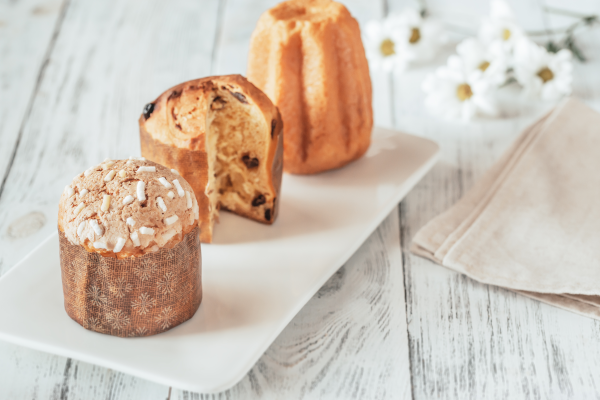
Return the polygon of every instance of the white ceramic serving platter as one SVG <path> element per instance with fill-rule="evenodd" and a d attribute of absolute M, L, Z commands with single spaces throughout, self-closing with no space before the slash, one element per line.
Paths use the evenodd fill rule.
<path fill-rule="evenodd" d="M 220 224 L 216 226 L 214 245 L 202 245 L 204 298 L 198 312 L 191 320 L 165 333 L 150 337 L 125 339 L 87 331 L 69 318 L 64 310 L 59 261 L 58 238 L 55 233 L 0 279 L 0 339 L 39 350 L 96 364 L 167 385 L 196 392 L 216 392 L 224 390 L 239 382 L 290 321 L 335 271 L 344 264 L 389 213 L 434 164 L 439 152 L 438 146 L 429 140 L 375 127 L 371 147 L 363 158 L 339 170 L 312 176 L 284 175 L 279 216 L 275 225 L 267 226 L 227 213 L 222 213 Z"/>

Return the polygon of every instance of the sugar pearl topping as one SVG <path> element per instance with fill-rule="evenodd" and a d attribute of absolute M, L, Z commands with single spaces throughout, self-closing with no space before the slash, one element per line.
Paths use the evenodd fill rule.
<path fill-rule="evenodd" d="M 98 224 L 97 220 L 93 219 L 92 219 L 89 221 L 90 225 L 96 234 L 96 235 L 101 236 L 104 234 L 104 229 Z"/>
<path fill-rule="evenodd" d="M 166 218 L 165 219 L 165 224 L 168 226 L 173 224 L 179 219 L 177 215 L 173 215 L 173 216 Z"/>
<path fill-rule="evenodd" d="M 149 235 L 155 234 L 154 233 L 154 229 L 152 228 L 145 227 L 141 227 L 139 230 L 140 234 Z"/>
<path fill-rule="evenodd" d="M 165 204 L 163 199 L 160 197 L 158 197 L 156 198 L 157 204 L 163 212 L 166 212 L 167 210 L 167 208 Z"/>
<path fill-rule="evenodd" d="M 117 242 L 113 250 L 114 253 L 119 253 L 123 248 L 126 242 L 126 239 L 119 237 L 117 240 Z"/>
<path fill-rule="evenodd" d="M 74 214 L 77 215 L 82 211 L 85 206 L 86 205 L 82 202 L 78 204 L 78 205 L 74 210 Z"/>
<path fill-rule="evenodd" d="M 102 169 L 105 170 L 109 169 L 116 163 L 111 160 L 106 160 L 102 165 Z"/>
<path fill-rule="evenodd" d="M 141 244 L 139 239 L 138 234 L 137 232 L 134 232 L 130 234 L 130 237 L 134 245 L 134 247 L 139 247 Z"/>
<path fill-rule="evenodd" d="M 109 209 L 111 200 L 111 196 L 109 195 L 104 195 L 103 197 L 103 201 L 101 206 L 101 210 L 106 212 Z"/>
<path fill-rule="evenodd" d="M 173 179 L 173 184 L 174 184 L 177 190 L 179 197 L 183 197 L 185 195 L 184 192 L 184 191 L 181 185 L 177 179 L 175 179 L 174 181 Z"/>
<path fill-rule="evenodd" d="M 77 231 L 77 235 L 81 238 L 86 225 L 86 219 L 79 224 Z"/>
<path fill-rule="evenodd" d="M 171 182 L 170 184 L 164 177 L 160 177 L 158 180 L 165 188 L 170 189 L 172 188 Z"/>
<path fill-rule="evenodd" d="M 113 160 L 107 159 L 79 174 L 66 186 L 60 199 L 59 226 L 71 243 L 83 245 L 90 251 L 96 251 L 105 256 L 107 252 L 118 253 L 118 257 L 140 256 L 149 252 L 159 250 L 172 240 L 179 239 L 193 227 L 197 220 L 197 203 L 192 189 L 188 182 L 175 172 L 159 164 L 135 156 L 128 160 Z"/>
<path fill-rule="evenodd" d="M 192 207 L 192 201 L 191 196 L 189 191 L 187 191 L 185 192 L 186 198 L 186 203 L 187 209 L 193 208 Z"/>
<path fill-rule="evenodd" d="M 138 181 L 136 190 L 137 196 L 139 201 L 143 201 L 146 200 L 145 191 L 145 182 L 143 181 Z"/>
<path fill-rule="evenodd" d="M 105 182 L 107 182 L 111 181 L 114 177 L 116 173 L 113 169 L 107 173 L 104 179 Z"/>

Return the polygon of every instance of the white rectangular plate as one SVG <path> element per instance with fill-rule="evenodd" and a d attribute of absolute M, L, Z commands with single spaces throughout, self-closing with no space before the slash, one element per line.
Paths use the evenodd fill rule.
<path fill-rule="evenodd" d="M 227 213 L 222 213 L 221 222 L 215 229 L 215 244 L 202 246 L 204 298 L 198 312 L 191 320 L 165 333 L 143 338 L 124 339 L 87 331 L 69 318 L 64 310 L 57 234 L 50 237 L 0 279 L 0 339 L 39 350 L 89 362 L 178 388 L 198 392 L 218 392 L 229 388 L 242 379 L 277 336 L 334 272 L 343 265 L 397 204 L 434 164 L 439 152 L 438 146 L 429 140 L 375 127 L 371 147 L 363 158 L 341 169 L 313 176 L 284 176 L 278 221 L 270 227 Z"/>

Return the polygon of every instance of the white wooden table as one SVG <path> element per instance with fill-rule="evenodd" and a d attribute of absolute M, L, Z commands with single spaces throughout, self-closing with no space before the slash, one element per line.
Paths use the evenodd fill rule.
<path fill-rule="evenodd" d="M 429 116 L 422 107 L 421 79 L 452 52 L 452 42 L 434 62 L 395 76 L 374 75 L 374 103 L 377 123 L 436 140 L 442 146 L 442 160 L 396 209 L 344 267 L 340 269 L 296 317 L 239 385 L 220 395 L 188 393 L 89 364 L 0 342 L 0 399 L 84 399 L 309 398 L 370 399 L 596 398 L 600 397 L 600 322 L 547 306 L 499 288 L 486 286 L 407 253 L 409 240 L 422 225 L 458 200 L 494 161 L 524 127 L 550 105 L 507 106 L 504 118 L 463 124 L 445 122 Z M 138 153 L 137 118 L 144 104 L 172 85 L 209 74 L 244 73 L 250 35 L 260 14 L 277 0 L 0 0 L 0 276 L 56 228 L 57 202 L 67 179 L 105 157 L 118 158 Z M 576 65 L 574 94 L 600 111 L 600 35 L 597 30 L 578 36 L 590 62 Z M 344 2 L 361 23 L 417 3 L 399 0 L 349 0 Z M 434 13 L 459 16 L 472 23 L 488 9 L 485 1 L 463 0 L 450 3 L 439 0 L 427 3 Z M 522 24 L 529 28 L 560 24 L 565 21 L 542 17 L 543 0 L 512 1 Z M 600 14 L 600 3 L 594 0 L 562 2 L 547 0 L 546 4 Z"/>

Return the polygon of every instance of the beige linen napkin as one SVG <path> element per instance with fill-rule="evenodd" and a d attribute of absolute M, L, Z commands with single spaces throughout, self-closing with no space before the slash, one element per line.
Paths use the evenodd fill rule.
<path fill-rule="evenodd" d="M 413 239 L 411 251 L 484 283 L 500 286 L 553 305 L 600 320 L 600 115 L 577 100 L 567 99 L 548 114 L 526 129 L 502 157 L 458 203 L 423 227 Z"/>

